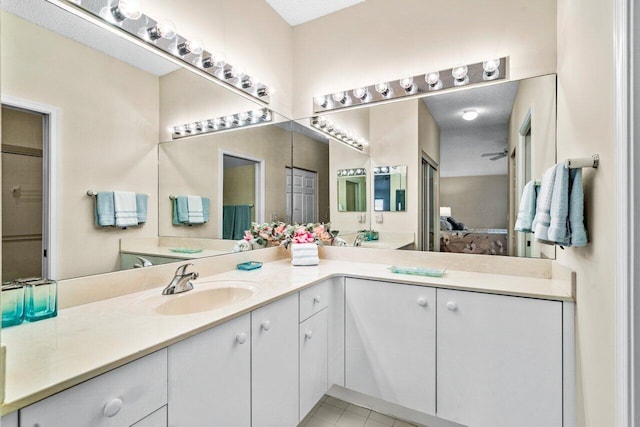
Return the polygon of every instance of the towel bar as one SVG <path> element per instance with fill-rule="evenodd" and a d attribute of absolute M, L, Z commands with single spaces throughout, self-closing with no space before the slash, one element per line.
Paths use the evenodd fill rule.
<path fill-rule="evenodd" d="M 565 166 L 569 169 L 583 168 L 586 167 L 598 168 L 599 164 L 599 154 L 595 154 L 590 158 L 568 159 L 565 160 Z"/>
<path fill-rule="evenodd" d="M 98 192 L 94 190 L 87 190 L 86 195 L 92 197 L 93 197 L 97 196 Z"/>

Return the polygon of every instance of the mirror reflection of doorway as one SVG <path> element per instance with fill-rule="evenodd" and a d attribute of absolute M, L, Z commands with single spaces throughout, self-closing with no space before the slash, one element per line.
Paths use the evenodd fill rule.
<path fill-rule="evenodd" d="M 317 172 L 296 168 L 292 168 L 286 167 L 287 181 L 287 200 L 291 201 L 292 206 L 287 206 L 287 220 L 294 224 L 300 224 L 317 223 L 318 217 Z"/>
<path fill-rule="evenodd" d="M 44 189 L 47 188 L 44 159 L 47 143 L 48 115 L 11 106 L 3 105 L 2 110 L 2 264 L 2 277 L 4 281 L 27 277 L 47 277 L 47 242 L 45 229 L 47 207 Z"/>
<path fill-rule="evenodd" d="M 257 221 L 257 211 L 260 173 L 260 161 L 223 153 L 222 211 L 222 212 L 222 223 L 223 239 L 239 240 L 243 238 L 245 230 L 250 229 L 251 223 Z"/>

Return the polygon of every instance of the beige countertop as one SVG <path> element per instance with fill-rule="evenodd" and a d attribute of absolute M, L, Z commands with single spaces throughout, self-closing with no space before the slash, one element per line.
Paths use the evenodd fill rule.
<path fill-rule="evenodd" d="M 61 310 L 56 318 L 13 327 L 2 330 L 2 343 L 7 347 L 6 372 L 6 396 L 0 412 L 7 414 L 91 378 L 261 306 L 274 300 L 331 277 L 343 276 L 375 279 L 393 282 L 565 301 L 573 301 L 572 282 L 563 280 L 449 270 L 441 278 L 394 274 L 388 271 L 388 265 L 359 262 L 322 259 L 318 266 L 293 267 L 287 259 L 264 263 L 262 268 L 248 272 L 235 270 L 200 278 L 194 282 L 197 290 L 212 286 L 212 281 L 252 281 L 257 291 L 252 297 L 223 308 L 194 314 L 172 316 L 156 314 L 153 310 L 155 303 L 181 295 L 161 296 L 160 291 L 164 286 Z"/>
<path fill-rule="evenodd" d="M 175 252 L 171 250 L 172 248 L 152 245 L 146 246 L 140 245 L 134 249 L 128 250 L 121 250 L 122 254 L 141 255 L 158 256 L 163 257 L 181 259 L 193 259 L 214 256 L 226 254 L 232 251 L 228 250 L 202 249 L 200 252 L 192 253 Z M 173 248 L 176 249 L 179 247 Z"/>

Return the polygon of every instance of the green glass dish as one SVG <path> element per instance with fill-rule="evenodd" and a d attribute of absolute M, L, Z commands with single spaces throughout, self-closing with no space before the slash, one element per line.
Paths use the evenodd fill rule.
<path fill-rule="evenodd" d="M 237 269 L 247 271 L 257 269 L 262 267 L 262 262 L 252 261 L 248 262 L 241 263 L 236 265 Z"/>
<path fill-rule="evenodd" d="M 412 267 L 392 266 L 388 268 L 391 272 L 401 274 L 418 275 L 422 276 L 437 277 L 442 277 L 447 269 L 443 268 L 439 269 L 434 268 Z"/>

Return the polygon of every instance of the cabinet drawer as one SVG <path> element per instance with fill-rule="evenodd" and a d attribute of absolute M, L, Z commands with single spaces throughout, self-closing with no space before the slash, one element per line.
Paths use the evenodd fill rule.
<path fill-rule="evenodd" d="M 330 280 L 321 283 L 305 289 L 299 292 L 300 300 L 300 316 L 299 321 L 302 322 L 323 309 L 328 306 Z"/>
<path fill-rule="evenodd" d="M 135 361 L 29 406 L 20 411 L 20 423 L 22 427 L 112 427 L 129 426 L 167 404 L 167 350 L 164 349 Z"/>

